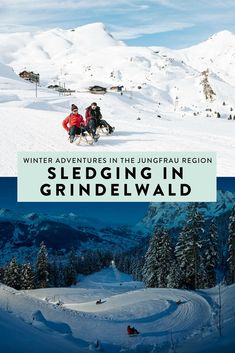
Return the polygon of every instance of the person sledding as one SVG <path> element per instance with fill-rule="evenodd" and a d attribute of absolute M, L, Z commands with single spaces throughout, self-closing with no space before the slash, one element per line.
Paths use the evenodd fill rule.
<path fill-rule="evenodd" d="M 74 140 L 76 135 L 84 134 L 86 130 L 85 127 L 85 123 L 84 119 L 82 115 L 78 113 L 78 107 L 74 104 L 72 104 L 71 107 L 71 111 L 70 115 L 65 118 L 62 123 L 65 130 L 69 133 L 69 139 L 71 144 Z"/>
<path fill-rule="evenodd" d="M 130 336 L 134 335 L 138 335 L 139 333 L 135 327 L 131 327 L 129 324 L 127 327 L 127 334 Z"/>
<path fill-rule="evenodd" d="M 98 127 L 105 127 L 108 131 L 109 135 L 110 133 L 111 135 L 114 130 L 114 127 L 111 127 L 111 126 L 107 121 L 102 118 L 102 115 L 99 107 L 96 102 L 93 102 L 90 106 L 86 108 L 86 115 L 85 113 L 86 125 L 87 129 L 92 133 L 93 137 L 96 136 L 96 131 Z"/>

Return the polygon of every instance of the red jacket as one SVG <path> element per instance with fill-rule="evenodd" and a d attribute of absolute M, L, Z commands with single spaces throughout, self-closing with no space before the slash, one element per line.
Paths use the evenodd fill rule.
<path fill-rule="evenodd" d="M 80 126 L 85 125 L 85 122 L 82 116 L 83 115 L 78 114 L 76 115 L 72 113 L 64 119 L 62 124 L 63 124 L 64 129 L 68 132 L 71 127 L 73 126 L 82 127 Z"/>
<path fill-rule="evenodd" d="M 129 326 L 128 325 L 127 330 L 128 335 L 130 335 L 134 334 L 134 328 L 133 328 Z"/>
<path fill-rule="evenodd" d="M 91 119 L 92 119 L 91 112 L 91 107 L 87 107 L 89 108 L 86 108 L 85 118 L 86 122 L 86 126 Z"/>

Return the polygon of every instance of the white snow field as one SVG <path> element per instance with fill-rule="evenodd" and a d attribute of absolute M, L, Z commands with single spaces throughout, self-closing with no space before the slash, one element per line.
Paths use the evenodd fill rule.
<path fill-rule="evenodd" d="M 172 289 L 145 289 L 141 282 L 136 282 L 132 280 L 131 276 L 121 273 L 113 267 L 92 275 L 81 278 L 76 287 L 68 288 L 55 288 L 26 291 L 16 291 L 1 284 L 0 289 L 0 350 L 14 353 L 31 351 L 24 348 L 30 343 L 33 352 L 65 352 L 74 352 L 76 347 L 78 352 L 95 351 L 95 342 L 99 340 L 104 352 L 154 352 L 215 352 L 215 346 L 232 353 L 235 338 L 231 333 L 234 329 L 234 302 L 235 286 L 222 287 L 222 338 L 219 337 L 218 328 L 218 288 L 194 292 Z M 140 335 L 133 337 L 128 336 L 126 330 L 128 324 L 133 325 L 140 331 Z M 96 299 L 102 299 L 102 304 L 96 306 Z M 38 339 L 42 339 L 42 344 L 38 345 Z M 181 304 L 177 305 L 176 300 L 181 300 Z M 14 341 L 10 339 L 14 336 Z"/>
<path fill-rule="evenodd" d="M 35 329 L 33 326 L 25 322 L 20 318 L 18 318 L 11 314 L 4 311 L 0 310 L 0 346 L 1 352 L 16 353 L 14 352 L 21 353 L 19 352 L 30 353 L 39 353 L 43 352 L 47 353 L 52 352 L 50 353 L 78 352 L 78 349 L 76 344 L 65 339 L 63 335 L 59 335 L 51 331 L 46 332 L 46 330 Z M 79 352 L 83 352 L 82 347 Z"/>
<path fill-rule="evenodd" d="M 235 120 L 228 120 L 229 115 L 235 116 L 235 36 L 231 32 L 223 31 L 197 46 L 181 50 L 172 50 L 165 48 L 129 47 L 113 38 L 99 22 L 69 30 L 55 29 L 42 32 L 28 33 L 0 33 L 0 98 L 0 168 L 2 176 L 16 176 L 16 151 L 187 151 L 216 151 L 218 156 L 218 176 L 233 176 L 235 172 L 234 154 L 235 150 Z M 80 113 L 84 114 L 85 109 L 92 101 L 97 101 L 106 120 L 116 128 L 114 136 L 102 136 L 94 146 L 69 144 L 66 133 L 61 124 L 63 119 L 68 115 L 71 103 L 79 105 Z M 40 74 L 41 86 L 38 90 L 38 98 L 35 97 L 35 85 L 19 78 L 18 73 L 26 69 Z M 46 86 L 58 84 L 63 85 L 75 91 L 72 96 L 61 96 Z M 203 71 L 209 69 L 208 82 L 214 93 L 212 99 L 206 99 L 203 89 Z M 87 91 L 94 83 L 108 88 L 106 95 L 93 95 Z M 123 95 L 109 89 L 118 85 L 124 85 Z M 216 118 L 219 111 L 221 118 Z"/>

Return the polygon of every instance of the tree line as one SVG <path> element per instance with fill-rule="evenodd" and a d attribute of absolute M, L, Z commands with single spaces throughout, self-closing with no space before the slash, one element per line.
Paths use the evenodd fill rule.
<path fill-rule="evenodd" d="M 181 288 L 194 290 L 198 288 L 208 288 L 212 287 L 224 280 L 228 284 L 235 283 L 235 207 L 233 208 L 229 219 L 229 223 L 226 237 L 226 244 L 222 244 L 218 236 L 218 231 L 216 222 L 213 218 L 207 228 L 205 225 L 205 220 L 203 216 L 199 211 L 196 203 L 190 205 L 187 211 L 187 217 L 178 237 L 175 241 L 167 229 L 158 227 L 153 232 L 147 249 L 137 248 L 134 253 L 129 252 L 118 257 L 116 261 L 117 267 L 122 271 L 132 274 L 135 279 L 144 281 L 146 287 L 162 287 Z"/>
<path fill-rule="evenodd" d="M 64 258 L 53 256 L 50 261 L 46 245 L 42 241 L 34 264 L 27 263 L 19 264 L 14 256 L 5 268 L 0 269 L 0 281 L 5 284 L 16 289 L 28 289 L 52 287 L 64 287 L 76 284 L 78 274 L 88 275 L 109 266 L 113 258 L 119 270 L 133 275 L 134 279 L 143 281 L 146 287 L 161 287 L 182 288 L 194 290 L 198 288 L 211 288 L 223 280 L 228 284 L 235 283 L 235 206 L 232 210 L 229 220 L 228 228 L 225 238 L 227 243 L 223 244 L 219 238 L 216 221 L 211 219 L 209 226 L 205 227 L 205 219 L 198 209 L 197 204 L 191 204 L 188 209 L 187 217 L 176 241 L 166 228 L 156 228 L 151 236 L 149 245 L 143 242 L 136 248 L 124 253 L 113 254 L 107 251 L 88 251 L 79 256 L 73 248 Z"/>
<path fill-rule="evenodd" d="M 44 242 L 42 242 L 38 251 L 34 265 L 28 262 L 22 264 L 18 263 L 16 257 L 13 257 L 9 263 L 0 272 L 0 281 L 4 284 L 19 290 L 25 290 L 38 288 L 57 287 L 65 287 L 77 284 L 77 278 L 79 274 L 87 275 L 96 272 L 109 265 L 112 259 L 112 255 L 108 252 L 94 251 L 88 251 L 83 254 L 78 256 L 74 248 L 72 248 L 70 252 L 61 259 L 59 256 L 53 256 L 52 260 L 49 260 L 48 250 Z"/>

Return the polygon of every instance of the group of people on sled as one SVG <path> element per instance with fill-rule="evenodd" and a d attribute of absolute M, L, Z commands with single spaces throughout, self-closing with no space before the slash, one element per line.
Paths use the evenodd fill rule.
<path fill-rule="evenodd" d="M 65 130 L 69 133 L 69 139 L 71 143 L 74 141 L 76 135 L 84 134 L 87 132 L 92 135 L 95 142 L 97 142 L 99 137 L 97 133 L 97 127 L 105 127 L 110 135 L 114 131 L 114 127 L 111 127 L 106 120 L 103 119 L 100 108 L 95 101 L 90 106 L 86 108 L 85 120 L 82 115 L 78 113 L 78 107 L 74 104 L 71 105 L 71 113 L 63 121 L 63 126 Z"/>

